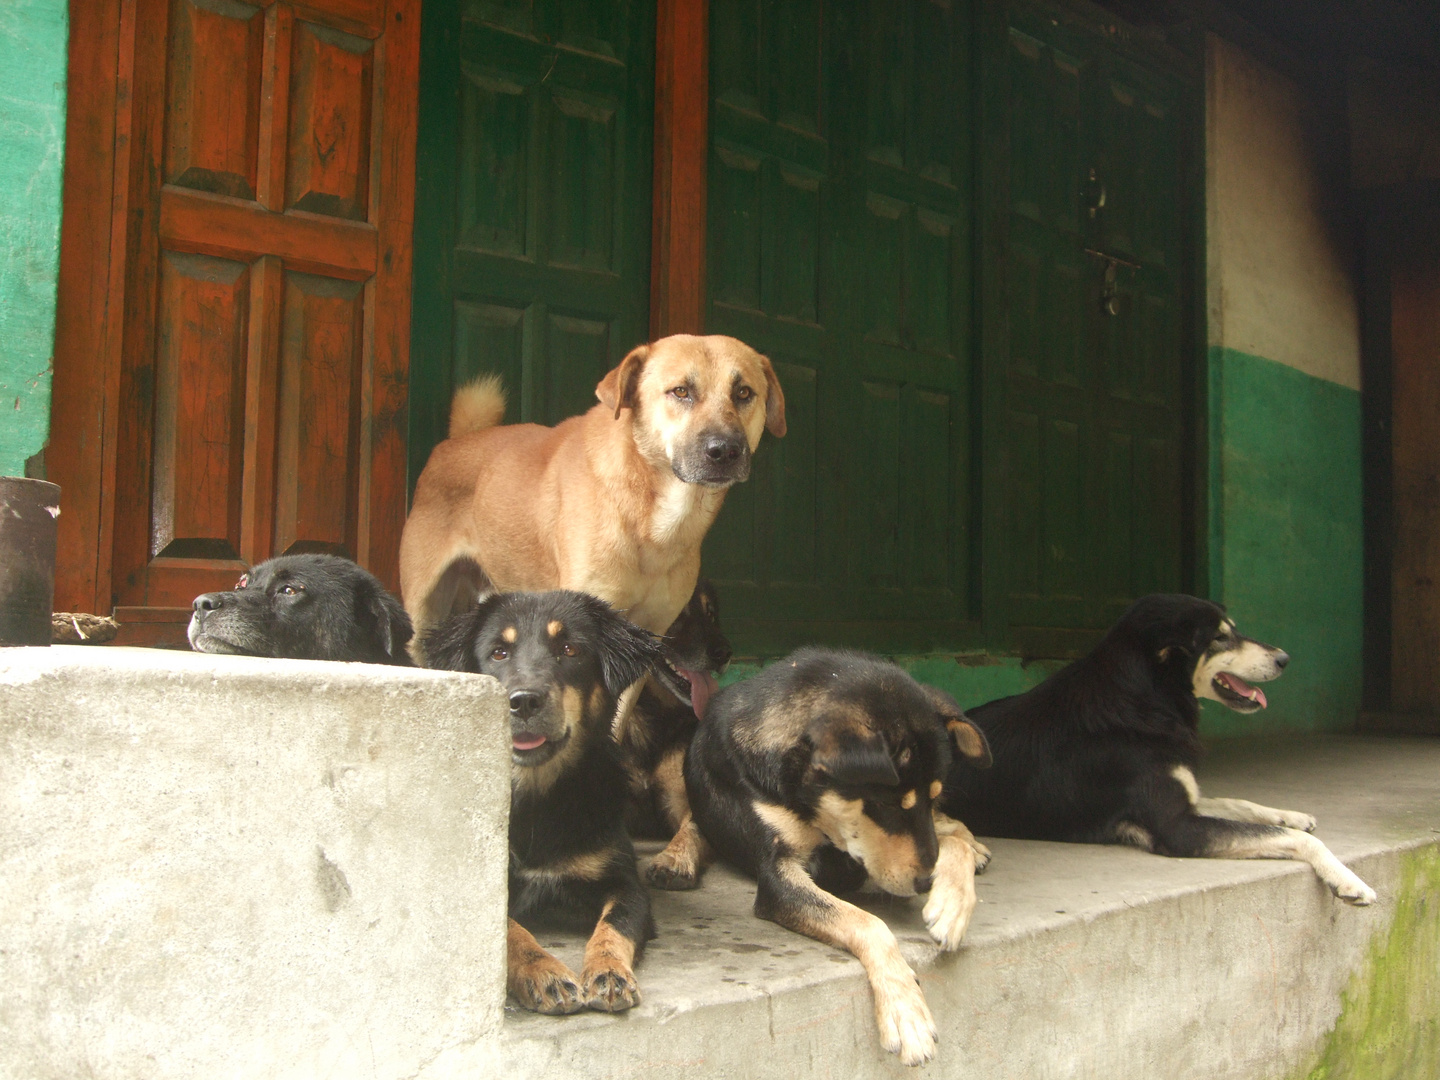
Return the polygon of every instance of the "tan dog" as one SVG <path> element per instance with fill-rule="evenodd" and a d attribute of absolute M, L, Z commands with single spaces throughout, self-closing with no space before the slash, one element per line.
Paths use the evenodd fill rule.
<path fill-rule="evenodd" d="M 422 632 L 492 591 L 571 589 L 599 596 L 646 630 L 663 634 L 691 598 L 698 577 L 701 543 L 731 485 L 749 478 L 750 459 L 765 430 L 778 438 L 786 433 L 783 393 L 769 360 L 733 337 L 677 335 L 635 348 L 595 388 L 600 404 L 551 428 L 530 424 L 496 426 L 504 412 L 504 394 L 493 377 L 460 389 L 452 404 L 450 437 L 434 449 L 419 479 L 400 547 L 401 592 L 419 639 Z"/>

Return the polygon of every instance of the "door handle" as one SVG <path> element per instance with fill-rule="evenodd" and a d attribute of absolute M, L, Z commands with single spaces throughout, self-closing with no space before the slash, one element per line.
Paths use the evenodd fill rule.
<path fill-rule="evenodd" d="M 1104 260 L 1106 264 L 1101 295 L 1101 309 L 1111 316 L 1119 315 L 1118 292 L 1118 267 L 1122 265 L 1132 269 L 1142 269 L 1141 264 L 1107 253 L 1085 247 L 1084 253 Z"/>

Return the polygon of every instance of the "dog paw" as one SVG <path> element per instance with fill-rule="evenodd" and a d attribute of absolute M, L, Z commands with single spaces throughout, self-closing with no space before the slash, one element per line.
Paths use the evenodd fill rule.
<path fill-rule="evenodd" d="M 632 972 L 627 968 L 617 966 L 587 970 L 583 976 L 582 992 L 585 1007 L 604 1012 L 619 1012 L 627 1010 L 641 1003 L 640 993 Z"/>
<path fill-rule="evenodd" d="M 957 836 L 942 837 L 933 886 L 922 913 L 927 929 L 943 951 L 952 951 L 959 947 L 977 904 L 974 883 L 976 868 L 974 844 Z"/>
<path fill-rule="evenodd" d="M 988 847 L 977 840 L 972 840 L 969 845 L 974 853 L 975 863 L 974 873 L 978 875 L 984 873 L 992 859 L 992 853 Z"/>
<path fill-rule="evenodd" d="M 553 967 L 549 965 L 538 966 L 509 980 L 509 990 L 523 1007 L 543 1014 L 564 1015 L 580 1011 L 587 1004 L 577 976 L 562 964 L 555 962 Z"/>
<path fill-rule="evenodd" d="M 912 972 L 906 967 L 903 975 L 871 983 L 875 995 L 876 1015 L 881 1045 L 886 1051 L 897 1054 L 901 1062 L 908 1066 L 920 1065 L 934 1056 L 937 1038 L 936 1027 L 923 994 Z"/>
<path fill-rule="evenodd" d="M 667 849 L 657 854 L 646 869 L 645 880 L 654 887 L 672 891 L 696 890 L 700 883 L 700 875 L 694 860 L 686 857 L 679 857 Z"/>
<path fill-rule="evenodd" d="M 1300 812 L 1285 810 L 1276 810 L 1277 820 L 1273 823 L 1281 826 L 1296 829 L 1308 833 L 1313 833 L 1317 826 L 1316 819 L 1311 815 Z"/>
<path fill-rule="evenodd" d="M 1332 889 L 1337 898 L 1354 906 L 1368 906 L 1376 900 L 1377 896 L 1375 891 L 1355 875 L 1349 874 L 1346 878 L 1332 884 Z"/>

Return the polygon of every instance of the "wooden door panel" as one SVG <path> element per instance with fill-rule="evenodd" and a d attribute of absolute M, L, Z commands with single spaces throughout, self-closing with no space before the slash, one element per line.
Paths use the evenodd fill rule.
<path fill-rule="evenodd" d="M 399 525 L 403 520 L 403 431 L 394 425 L 403 403 L 406 354 L 394 324 L 408 325 L 408 249 L 396 250 L 396 216 L 408 223 L 418 9 L 416 0 L 242 3 L 238 0 L 136 0 L 133 24 L 122 22 L 119 78 L 129 88 L 117 107 L 117 171 L 124 171 L 126 206 L 112 274 L 124 304 L 117 332 L 118 417 L 113 546 L 113 599 L 135 622 L 153 627 L 180 616 L 197 592 L 230 587 L 242 567 L 285 551 L 325 550 L 355 556 L 393 582 Z M 393 278 L 406 280 L 397 303 Z"/>
<path fill-rule="evenodd" d="M 265 25 L 264 9 L 234 0 L 171 0 L 170 25 L 164 178 L 166 183 L 246 199 L 256 197 Z"/>
<path fill-rule="evenodd" d="M 289 131 L 286 167 L 286 207 L 334 217 L 365 221 L 368 217 L 368 184 L 372 166 L 370 150 L 371 100 L 375 46 L 371 40 L 297 18 L 293 23 L 289 97 Z"/>
<path fill-rule="evenodd" d="M 536 0 L 440 0 L 427 9 L 427 108 L 420 136 L 432 169 L 423 175 L 415 239 L 427 287 L 417 287 L 416 301 L 430 312 L 415 328 L 415 354 L 424 360 L 412 379 L 410 478 L 416 478 L 434 444 L 444 437 L 453 388 L 483 373 L 499 374 L 507 392 L 507 421 L 552 423 L 590 408 L 603 374 L 647 336 L 648 323 L 654 58 L 654 0 Z"/>
<path fill-rule="evenodd" d="M 250 277 L 248 264 L 198 255 L 162 252 L 160 267 L 158 333 L 156 364 L 150 557 L 240 560 L 246 358 L 248 351 Z"/>

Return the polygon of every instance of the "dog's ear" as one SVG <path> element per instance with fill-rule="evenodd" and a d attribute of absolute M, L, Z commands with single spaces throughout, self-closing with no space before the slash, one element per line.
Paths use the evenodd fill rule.
<path fill-rule="evenodd" d="M 937 688 L 922 684 L 923 689 L 935 708 L 938 718 L 954 742 L 959 753 L 971 760 L 972 765 L 979 768 L 988 768 L 993 762 L 992 754 L 986 737 L 981 729 L 971 722 L 953 698 Z"/>
<path fill-rule="evenodd" d="M 608 372 L 597 386 L 595 392 L 598 399 L 607 409 L 613 410 L 614 418 L 618 419 L 623 408 L 634 408 L 638 401 L 638 387 L 639 379 L 650 352 L 650 346 L 646 344 L 635 347 L 621 362 L 617 367 Z"/>
<path fill-rule="evenodd" d="M 783 437 L 787 431 L 784 395 L 770 360 L 762 354 L 759 358 L 765 376 L 767 387 L 766 406 L 766 430 L 774 437 Z"/>
<path fill-rule="evenodd" d="M 476 608 L 453 615 L 434 627 L 421 633 L 419 649 L 423 664 L 428 668 L 479 673 L 479 662 L 475 650 L 475 642 L 480 630 L 495 609 L 502 594 L 491 594 Z"/>
<path fill-rule="evenodd" d="M 374 620 L 376 636 L 383 650 L 395 664 L 409 665 L 410 661 L 406 649 L 407 644 L 413 636 L 413 628 L 411 620 L 398 601 L 382 587 L 374 586 L 365 606 Z"/>
<path fill-rule="evenodd" d="M 586 596 L 587 605 L 595 623 L 597 650 L 604 684 L 609 692 L 616 697 L 651 670 L 664 666 L 660 640 L 654 635 L 630 622 L 603 601 L 592 596 Z"/>
<path fill-rule="evenodd" d="M 868 785 L 898 786 L 899 777 L 885 740 L 882 736 L 856 723 L 853 717 L 823 714 L 810 724 L 807 734 L 813 747 L 809 765 L 839 784 L 851 786 Z"/>

